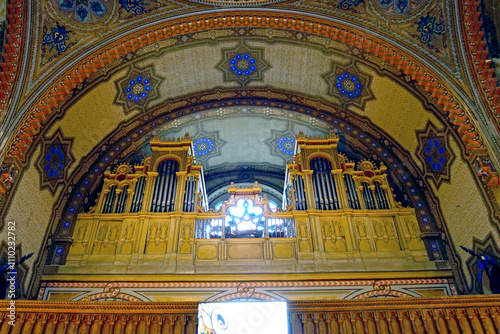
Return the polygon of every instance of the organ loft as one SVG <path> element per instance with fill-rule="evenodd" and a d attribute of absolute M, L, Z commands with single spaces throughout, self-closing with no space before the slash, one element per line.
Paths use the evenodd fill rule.
<path fill-rule="evenodd" d="M 229 184 L 225 201 L 215 209 L 209 209 L 202 165 L 196 162 L 191 136 L 163 139 L 156 135 L 149 143 L 152 153 L 134 165 L 122 163 L 107 171 L 93 206 L 78 214 L 74 230 L 67 230 L 68 238 L 53 238 L 54 256 L 49 259 L 51 266 L 44 274 L 38 299 L 49 302 L 80 301 L 82 315 L 51 315 L 47 321 L 51 328 L 93 328 L 124 330 L 135 327 L 138 334 L 147 328 L 153 333 L 196 333 L 196 303 L 203 301 L 288 301 L 290 333 L 350 333 L 349 328 L 379 328 L 381 334 L 391 326 L 421 326 L 425 321 L 436 327 L 440 321 L 422 313 L 424 305 L 418 302 L 402 313 L 403 321 L 396 320 L 397 311 L 390 311 L 390 304 L 384 304 L 386 311 L 368 313 L 365 319 L 353 311 L 331 312 L 343 308 L 335 299 L 357 299 L 421 297 L 421 303 L 427 303 L 430 297 L 455 295 L 455 290 L 450 270 L 443 261 L 435 261 L 438 237 L 421 232 L 415 209 L 404 207 L 397 202 L 386 167 L 367 160 L 351 161 L 338 151 L 339 137 L 332 131 L 327 136 L 307 136 L 300 131 L 295 139 L 294 155 L 287 164 L 281 208 L 273 207 L 258 183 L 241 187 Z M 94 302 L 120 302 L 121 312 L 128 312 L 133 302 L 161 302 L 139 307 L 139 316 L 111 315 Z M 357 306 L 378 309 L 381 305 L 368 302 Z M 37 326 L 37 319 L 28 317 L 23 320 L 31 326 Z"/>
<path fill-rule="evenodd" d="M 190 136 L 186 134 L 183 138 L 161 140 L 158 136 L 150 141 L 151 155 L 135 166 L 124 164 L 104 173 L 104 182 L 95 206 L 88 211 L 79 213 L 71 242 L 56 247 L 70 247 L 66 257 L 57 257 L 65 251 L 56 251 L 52 262 L 59 264 L 57 271 L 47 277 L 43 298 L 48 300 L 59 294 L 58 289 L 51 287 L 51 275 L 62 277 L 75 283 L 83 273 L 118 275 L 126 282 L 128 275 L 137 275 L 146 272 L 150 275 L 164 275 L 217 274 L 252 275 L 260 281 L 259 274 L 277 274 L 300 279 L 305 275 L 311 279 L 331 277 L 331 273 L 339 272 L 352 274 L 375 271 L 383 265 L 382 279 L 401 279 L 397 272 L 413 273 L 409 277 L 438 279 L 435 288 L 445 295 L 454 293 L 447 269 L 433 263 L 433 240 L 424 244 L 414 209 L 405 208 L 395 201 L 384 165 L 378 166 L 369 161 L 348 161 L 337 149 L 339 139 L 332 131 L 328 136 L 308 137 L 300 132 L 296 139 L 295 154 L 288 164 L 284 184 L 282 208 L 270 209 L 268 197 L 261 194 L 262 189 L 258 183 L 247 187 L 228 186 L 227 200 L 216 210 L 208 209 L 202 165 L 196 163 Z M 87 298 L 94 301 L 98 296 L 87 293 Z M 299 294 L 307 295 L 308 289 L 304 287 Z M 156 299 L 161 296 L 161 292 L 155 292 Z"/>

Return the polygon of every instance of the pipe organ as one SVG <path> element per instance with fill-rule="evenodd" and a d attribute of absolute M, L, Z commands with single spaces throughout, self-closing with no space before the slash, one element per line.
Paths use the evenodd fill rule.
<path fill-rule="evenodd" d="M 287 169 L 284 194 L 288 197 L 284 203 L 288 203 L 288 209 L 293 207 L 297 210 L 306 210 L 307 205 L 318 210 L 338 210 L 342 209 L 363 210 L 385 210 L 396 208 L 386 174 L 387 168 L 383 165 L 377 170 L 371 161 L 361 161 L 358 168 L 354 167 L 357 163 L 348 161 L 343 155 L 338 153 L 337 148 L 339 139 L 332 131 L 328 137 L 321 138 L 307 137 L 300 131 L 296 143 L 296 154 L 294 160 L 287 164 Z"/>
<path fill-rule="evenodd" d="M 158 137 L 150 141 L 153 155 L 134 167 L 125 164 L 117 167 L 113 174 L 109 170 L 105 172 L 103 189 L 96 208 L 92 211 L 96 213 L 110 214 L 137 213 L 142 212 L 150 208 L 148 212 L 161 213 L 173 212 L 182 208 L 185 212 L 208 209 L 202 170 L 202 166 L 194 163 L 190 138 L 187 134 L 184 138 L 176 140 L 160 141 Z M 176 198 L 183 198 L 183 202 L 176 205 Z M 153 190 L 146 195 L 147 188 Z"/>
<path fill-rule="evenodd" d="M 150 142 L 152 154 L 136 166 L 120 165 L 113 172 L 105 171 L 103 188 L 95 208 L 78 216 L 68 257 L 57 269 L 58 275 L 79 275 L 85 273 L 129 274 L 234 273 L 316 273 L 384 271 L 397 278 L 397 272 L 429 272 L 447 269 L 445 262 L 438 264 L 430 260 L 423 242 L 414 209 L 401 207 L 395 203 L 387 179 L 385 166 L 376 167 L 371 161 L 351 162 L 337 152 L 338 138 L 333 132 L 328 136 L 319 138 L 307 137 L 302 133 L 297 136 L 294 160 L 287 164 L 282 209 L 273 212 L 269 209 L 267 197 L 261 195 L 261 187 L 257 184 L 248 188 L 229 187 L 230 198 L 218 212 L 208 208 L 202 165 L 195 163 L 190 135 L 175 140 L 160 140 L 157 136 Z"/>
<path fill-rule="evenodd" d="M 179 163 L 173 159 L 167 159 L 160 162 L 157 170 L 158 174 L 155 182 L 151 207 L 151 212 L 169 212 L 174 211 L 175 193 L 177 182 L 177 173 L 179 170 Z"/>

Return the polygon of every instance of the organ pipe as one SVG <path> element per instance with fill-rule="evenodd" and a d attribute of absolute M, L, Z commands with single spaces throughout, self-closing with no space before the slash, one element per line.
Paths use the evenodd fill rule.
<path fill-rule="evenodd" d="M 186 184 L 186 189 L 184 198 L 184 202 L 183 211 L 186 212 L 193 212 L 194 210 L 194 195 L 195 195 L 194 191 L 194 187 L 196 183 L 194 178 L 193 176 L 189 176 L 187 181 Z"/>
<path fill-rule="evenodd" d="M 313 187 L 315 191 L 316 203 L 316 208 L 320 210 L 323 210 L 324 208 L 320 186 L 317 170 L 317 162 L 315 158 L 312 162 L 311 160 L 311 166 L 314 171 L 313 176 Z"/>
<path fill-rule="evenodd" d="M 299 175 L 296 175 L 294 179 L 293 180 L 293 184 L 295 203 L 295 208 L 298 210 L 302 210 L 302 204 L 300 194 L 301 193 L 299 183 Z"/>
<path fill-rule="evenodd" d="M 300 187 L 301 191 L 302 203 L 303 210 L 307 210 L 307 202 L 305 190 L 304 185 L 304 180 L 301 175 L 300 177 L 299 175 L 299 180 L 298 180 Z"/>
<path fill-rule="evenodd" d="M 345 183 L 349 206 L 352 209 L 361 209 L 360 205 L 359 200 L 352 175 L 350 174 L 345 174 L 344 177 L 344 183 Z"/>
<path fill-rule="evenodd" d="M 164 160 L 160 165 L 158 169 L 160 173 L 160 181 L 159 179 L 160 185 L 158 191 L 157 197 L 156 212 L 163 212 L 165 207 L 165 193 L 167 189 L 167 187 L 165 181 L 168 176 L 167 171 L 168 171 L 167 167 L 170 163 L 171 160 Z"/>
<path fill-rule="evenodd" d="M 142 204 L 144 196 L 144 190 L 146 177 L 140 177 L 138 181 L 135 186 L 135 190 L 134 195 L 132 200 L 132 204 L 130 212 L 133 213 L 139 212 L 142 208 Z"/>
<path fill-rule="evenodd" d="M 320 172 L 320 176 L 322 180 L 322 185 L 324 190 L 325 196 L 325 207 L 328 211 L 333 209 L 332 205 L 333 201 L 333 198 L 331 190 L 329 185 L 328 178 L 326 173 L 328 172 L 329 173 L 331 169 L 328 168 L 329 162 L 328 165 L 325 159 L 318 159 L 321 171 Z"/>
<path fill-rule="evenodd" d="M 324 174 L 320 171 L 322 171 L 322 165 L 320 160 L 319 159 L 315 159 L 315 171 L 316 177 L 319 182 L 318 181 L 320 196 L 320 201 L 322 208 L 322 210 L 327 210 L 328 208 L 328 195 L 326 191 L 326 186 L 324 180 Z"/>
<path fill-rule="evenodd" d="M 118 197 L 118 202 L 116 208 L 115 213 L 123 213 L 125 210 L 125 206 L 128 195 L 127 189 L 128 191 L 128 185 L 125 185 L 122 189 Z"/>
<path fill-rule="evenodd" d="M 157 177 L 156 178 L 156 179 L 153 192 L 153 199 L 151 203 L 151 212 L 156 212 L 156 200 L 155 200 L 159 185 L 159 183 L 158 179 L 159 179 L 161 175 L 159 173 Z"/>
<path fill-rule="evenodd" d="M 187 133 L 183 138 L 161 140 L 157 135 L 150 141 L 151 149 L 154 154 L 142 160 L 140 164 L 131 165 L 126 163 L 120 165 L 113 169 L 106 170 L 104 174 L 105 180 L 102 193 L 104 195 L 100 197 L 96 210 L 101 213 L 136 213 L 141 211 L 160 212 L 171 212 L 177 209 L 184 209 L 188 212 L 194 212 L 196 208 L 208 210 L 208 204 L 202 166 L 195 161 L 192 149 L 192 139 Z M 182 205 L 176 206 L 175 200 L 177 192 L 186 191 L 185 201 Z M 182 189 L 177 189 L 178 173 L 180 172 L 188 177 L 182 179 Z M 118 184 L 123 187 L 121 191 L 116 188 Z M 128 194 L 128 190 L 132 190 L 132 199 Z M 182 164 L 182 171 L 179 169 Z"/>
<path fill-rule="evenodd" d="M 337 195 L 336 190 L 336 188 L 333 176 L 331 173 L 331 165 L 329 161 L 325 159 L 322 159 L 324 162 L 325 167 L 324 174 L 328 192 L 329 194 L 329 200 L 330 210 L 336 210 L 339 208 Z"/>
<path fill-rule="evenodd" d="M 196 197 L 197 191 L 197 183 L 195 177 L 191 176 L 192 182 L 191 190 L 190 201 L 191 212 L 193 212 L 195 208 Z"/>
<path fill-rule="evenodd" d="M 191 179 L 189 176 L 187 180 L 186 180 L 184 197 L 183 210 L 185 212 L 191 212 L 190 207 L 190 199 L 191 183 Z"/>
<path fill-rule="evenodd" d="M 174 210 L 175 199 L 175 195 L 177 182 L 177 177 L 176 173 L 178 168 L 178 164 L 179 163 L 175 162 L 176 167 L 175 165 L 171 170 L 169 176 L 169 188 L 165 212 L 170 212 Z"/>
<path fill-rule="evenodd" d="M 334 210 L 336 210 L 340 208 L 339 201 L 337 194 L 337 188 L 332 174 L 329 171 L 328 175 L 329 181 L 331 185 L 332 189 L 333 201 L 334 206 Z"/>
<path fill-rule="evenodd" d="M 298 184 L 298 180 L 294 179 L 293 182 L 293 195 L 295 199 L 295 209 L 298 210 L 302 210 L 302 204 L 300 203 L 299 196 Z M 296 178 L 298 177 L 297 175 Z"/>
<path fill-rule="evenodd" d="M 103 211 L 103 213 L 112 213 L 114 206 L 116 191 L 116 186 L 114 185 L 112 186 L 111 187 L 109 192 L 107 195 Z"/>
<path fill-rule="evenodd" d="M 332 166 L 329 160 L 319 157 L 321 158 L 316 158 L 311 161 L 311 167 L 314 171 L 313 176 L 313 183 L 314 193 L 316 197 L 316 208 L 322 210 L 335 210 L 339 209 L 339 201 L 337 193 L 337 188 L 335 184 L 334 178 L 331 172 Z"/>
<path fill-rule="evenodd" d="M 165 184 L 162 192 L 161 199 L 161 205 L 160 212 L 169 212 L 171 211 L 169 206 L 170 202 L 170 198 L 169 194 L 173 191 L 174 193 L 176 189 L 172 189 L 173 178 L 177 178 L 176 177 L 174 169 L 174 160 L 168 160 L 166 161 L 165 172 L 165 176 L 164 180 Z M 171 175 L 174 174 L 174 176 Z"/>
<path fill-rule="evenodd" d="M 375 199 L 374 201 L 373 194 L 369 188 L 369 184 L 366 182 L 364 182 L 362 183 L 363 187 L 363 196 L 365 201 L 366 207 L 366 209 L 373 210 L 377 209 L 376 208 Z"/>
<path fill-rule="evenodd" d="M 386 195 L 384 190 L 379 182 L 375 182 L 375 192 L 379 194 L 378 197 L 380 200 L 378 203 L 378 208 L 381 209 L 389 209 L 389 207 Z"/>
<path fill-rule="evenodd" d="M 300 208 L 301 196 L 315 196 L 314 200 L 310 199 L 310 205 L 314 206 L 319 210 L 338 210 L 346 206 L 353 210 L 367 209 L 371 210 L 380 209 L 389 209 L 392 204 L 392 193 L 388 185 L 386 176 L 387 168 L 382 162 L 379 167 L 369 160 L 353 161 L 348 160 L 348 157 L 338 152 L 339 138 L 333 130 L 327 136 L 307 136 L 301 132 L 297 135 L 294 159 L 287 163 L 286 180 L 295 179 L 290 183 L 295 189 L 296 210 Z M 312 172 L 312 178 L 305 181 L 303 194 L 298 191 L 300 184 L 298 177 L 304 174 L 304 169 L 309 169 L 306 174 Z M 309 166 L 305 166 L 305 162 L 309 162 Z"/>
<path fill-rule="evenodd" d="M 161 162 L 158 168 L 158 176 L 155 184 L 152 203 L 151 210 L 153 212 L 169 212 L 173 211 L 175 196 L 176 181 L 177 177 L 176 173 L 178 170 L 179 165 L 176 160 L 169 159 Z"/>
<path fill-rule="evenodd" d="M 293 194 L 295 201 L 295 207 L 297 210 L 301 210 L 301 204 L 299 200 L 299 195 L 298 184 L 297 180 L 298 176 L 296 176 L 293 180 L 293 184 L 294 194 Z M 286 195 L 283 197 L 286 198 Z"/>
<path fill-rule="evenodd" d="M 305 196 L 305 193 L 303 185 L 304 185 L 302 177 L 300 175 L 296 175 L 294 179 L 295 198 L 296 200 L 296 209 L 299 210 L 306 210 L 307 208 Z"/>
<path fill-rule="evenodd" d="M 313 184 L 314 196 L 315 197 L 316 209 L 321 209 L 320 204 L 320 198 L 319 191 L 316 178 L 315 179 L 314 174 L 312 180 Z"/>

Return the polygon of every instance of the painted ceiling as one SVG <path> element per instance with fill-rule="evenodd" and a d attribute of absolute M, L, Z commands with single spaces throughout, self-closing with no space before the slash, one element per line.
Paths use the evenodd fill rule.
<path fill-rule="evenodd" d="M 0 145 L 4 176 L 0 206 L 4 218 L 32 222 L 24 247 L 36 251 L 38 269 L 44 264 L 43 248 L 50 236 L 70 236 L 76 213 L 91 207 L 104 171 L 123 161 L 137 164 L 148 152 L 147 142 L 157 133 L 163 138 L 180 137 L 190 133 L 197 160 L 203 164 L 209 194 L 215 203 L 229 182 L 249 183 L 257 180 L 277 199 L 295 137 L 301 130 L 307 135 L 326 135 L 331 129 L 341 137 L 340 151 L 353 161 L 367 159 L 387 166 L 398 197 L 403 204 L 417 209 L 422 231 L 447 239 L 448 256 L 458 269 L 465 264 L 455 250 L 458 244 L 470 245 L 472 234 L 483 240 L 488 233 L 500 231 L 495 188 L 499 180 L 494 168 L 500 160 L 498 105 L 500 89 L 484 44 L 479 4 L 466 0 L 294 0 L 290 1 L 158 0 L 54 0 L 34 1 L 8 0 L 4 62 L 0 64 Z M 472 223 L 464 227 L 463 219 L 491 221 L 487 224 Z M 466 286 L 467 272 L 459 275 Z"/>

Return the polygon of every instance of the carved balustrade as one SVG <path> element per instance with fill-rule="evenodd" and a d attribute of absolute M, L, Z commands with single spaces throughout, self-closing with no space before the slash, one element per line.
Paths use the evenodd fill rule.
<path fill-rule="evenodd" d="M 464 296 L 458 297 L 362 300 L 318 302 L 309 302 L 293 301 L 288 302 L 289 334 L 401 334 L 470 333 L 500 333 L 500 296 Z M 197 329 L 197 303 L 145 303 L 103 302 L 51 302 L 23 301 L 17 300 L 15 304 L 15 326 L 10 325 L 9 301 L 0 301 L 1 317 L 0 334 L 16 333 L 55 334 L 64 333 L 98 333 L 196 334 Z"/>

